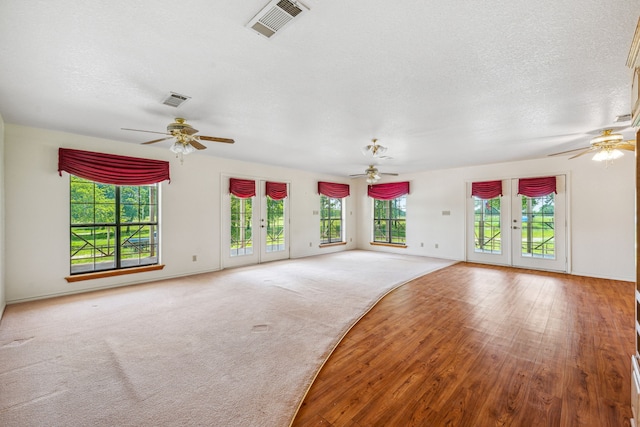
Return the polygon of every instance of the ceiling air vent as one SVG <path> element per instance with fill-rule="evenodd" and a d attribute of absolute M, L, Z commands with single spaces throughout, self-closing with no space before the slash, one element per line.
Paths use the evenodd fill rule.
<path fill-rule="evenodd" d="M 246 26 L 254 30 L 258 33 L 267 38 L 271 37 L 288 23 L 295 18 L 308 9 L 305 5 L 297 1 L 281 0 L 273 0 L 264 7 Z"/>
<path fill-rule="evenodd" d="M 190 98 L 191 97 L 172 92 L 170 92 L 168 96 L 164 99 L 162 103 L 169 106 L 174 107 L 178 107 L 185 102 L 190 99 Z"/>
<path fill-rule="evenodd" d="M 625 115 L 620 115 L 616 116 L 614 122 L 617 123 L 630 121 L 632 119 L 632 115 L 630 114 L 623 114 Z"/>

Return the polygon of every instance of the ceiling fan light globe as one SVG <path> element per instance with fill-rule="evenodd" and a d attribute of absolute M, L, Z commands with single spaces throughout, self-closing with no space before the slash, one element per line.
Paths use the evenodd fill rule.
<path fill-rule="evenodd" d="M 189 144 L 183 143 L 177 141 L 170 147 L 170 151 L 176 154 L 181 154 L 186 155 L 191 153 L 195 151 L 195 148 Z"/>
<path fill-rule="evenodd" d="M 170 151 L 176 154 L 182 153 L 183 151 L 182 144 L 178 143 L 180 142 L 176 142 L 170 147 Z"/>
<path fill-rule="evenodd" d="M 609 150 L 602 150 L 598 152 L 593 156 L 592 160 L 597 161 L 611 161 L 617 159 L 618 159 L 624 155 L 625 154 L 621 151 L 616 149 L 613 149 Z"/>
<path fill-rule="evenodd" d="M 614 149 L 612 152 L 612 159 L 616 159 L 620 158 L 625 155 L 624 154 L 623 152 L 617 149 Z"/>

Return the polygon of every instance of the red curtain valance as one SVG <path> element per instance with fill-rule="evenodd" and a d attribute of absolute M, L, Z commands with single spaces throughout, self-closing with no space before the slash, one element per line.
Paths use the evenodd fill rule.
<path fill-rule="evenodd" d="M 333 198 L 342 198 L 346 197 L 350 195 L 350 187 L 348 184 L 344 184 L 318 181 L 318 193 L 325 196 Z"/>
<path fill-rule="evenodd" d="M 518 188 L 518 193 L 528 197 L 542 197 L 553 193 L 557 194 L 556 185 L 556 176 L 551 176 L 549 177 L 519 179 Z"/>
<path fill-rule="evenodd" d="M 242 179 L 230 178 L 229 188 L 229 192 L 234 195 L 240 198 L 248 198 L 252 197 L 256 195 L 255 182 L 254 180 L 246 180 Z"/>
<path fill-rule="evenodd" d="M 401 182 L 370 185 L 368 185 L 368 196 L 380 200 L 391 200 L 407 194 L 409 194 L 409 181 L 405 182 Z"/>
<path fill-rule="evenodd" d="M 147 185 L 156 183 L 166 180 L 170 180 L 169 163 L 165 161 L 123 156 L 63 148 L 59 148 L 58 172 L 62 177 L 62 170 L 76 176 L 93 181 L 107 184 L 124 185 Z"/>
<path fill-rule="evenodd" d="M 266 181 L 266 195 L 270 197 L 271 199 L 276 200 L 281 200 L 287 197 L 287 184 L 285 183 L 272 182 Z"/>
<path fill-rule="evenodd" d="M 492 199 L 499 196 L 503 196 L 502 187 L 502 180 L 494 180 L 496 181 L 476 182 L 472 182 L 472 188 L 471 195 L 485 200 Z"/>

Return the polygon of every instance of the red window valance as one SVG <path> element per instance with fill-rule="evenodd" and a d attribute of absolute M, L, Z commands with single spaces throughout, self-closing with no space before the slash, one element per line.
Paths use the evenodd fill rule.
<path fill-rule="evenodd" d="M 503 196 L 502 187 L 502 180 L 494 180 L 496 181 L 476 182 L 472 182 L 472 188 L 471 195 L 485 200 L 492 199 L 499 196 Z"/>
<path fill-rule="evenodd" d="M 166 180 L 170 180 L 169 163 L 165 161 L 123 156 L 64 148 L 59 148 L 58 172 L 61 177 L 64 170 L 70 174 L 96 182 L 118 185 L 147 185 L 156 183 Z"/>
<path fill-rule="evenodd" d="M 242 179 L 230 178 L 229 188 L 229 192 L 234 195 L 240 198 L 248 198 L 252 197 L 256 195 L 255 182 L 254 180 L 246 180 Z"/>
<path fill-rule="evenodd" d="M 380 200 L 391 200 L 407 194 L 409 194 L 409 182 L 401 182 L 370 185 L 368 185 L 368 193 L 369 197 Z"/>
<path fill-rule="evenodd" d="M 519 179 L 518 188 L 518 193 L 528 197 L 542 197 L 553 193 L 557 193 L 556 186 L 556 178 L 554 175 L 549 177 Z"/>
<path fill-rule="evenodd" d="M 350 195 L 350 187 L 348 184 L 344 184 L 318 181 L 318 193 L 325 196 L 333 198 L 342 198 L 346 197 Z"/>
<path fill-rule="evenodd" d="M 281 200 L 287 197 L 287 184 L 285 183 L 272 182 L 266 181 L 266 195 L 274 200 Z"/>

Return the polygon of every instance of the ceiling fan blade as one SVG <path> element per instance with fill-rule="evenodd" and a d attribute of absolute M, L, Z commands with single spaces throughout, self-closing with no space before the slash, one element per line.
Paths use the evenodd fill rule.
<path fill-rule="evenodd" d="M 162 138 L 150 141 L 144 142 L 141 144 L 151 144 L 155 143 L 169 139 L 174 138 L 171 136 L 163 138 Z"/>
<path fill-rule="evenodd" d="M 398 173 L 379 173 L 379 175 L 397 176 L 398 176 Z"/>
<path fill-rule="evenodd" d="M 196 138 L 195 138 L 188 142 L 192 145 L 192 146 L 198 150 L 202 150 L 208 148 L 202 144 L 199 142 L 198 142 Z"/>
<path fill-rule="evenodd" d="M 209 141 L 226 143 L 233 144 L 235 141 L 232 139 L 216 137 L 206 136 L 197 136 L 197 138 L 202 140 Z"/>
<path fill-rule="evenodd" d="M 549 156 L 558 156 L 568 154 L 579 151 L 586 150 L 591 150 L 591 147 L 581 147 L 583 148 L 579 148 L 565 151 L 551 154 L 547 155 Z"/>
<path fill-rule="evenodd" d="M 636 145 L 635 140 L 629 140 L 615 146 L 617 147 L 614 148 L 631 151 L 635 151 L 636 147 Z"/>
<path fill-rule="evenodd" d="M 584 151 L 575 155 L 571 157 L 569 157 L 569 159 L 573 159 L 589 153 L 593 151 L 591 148 L 587 148 L 589 149 L 584 149 Z"/>
<path fill-rule="evenodd" d="M 369 174 L 351 174 L 353 175 L 349 175 L 349 177 L 354 177 L 352 178 L 357 177 L 366 176 Z"/>
<path fill-rule="evenodd" d="M 149 133 L 153 133 L 160 134 L 169 135 L 169 133 L 165 132 L 160 132 L 144 130 L 134 129 L 125 128 L 121 128 L 121 130 L 133 131 Z"/>

